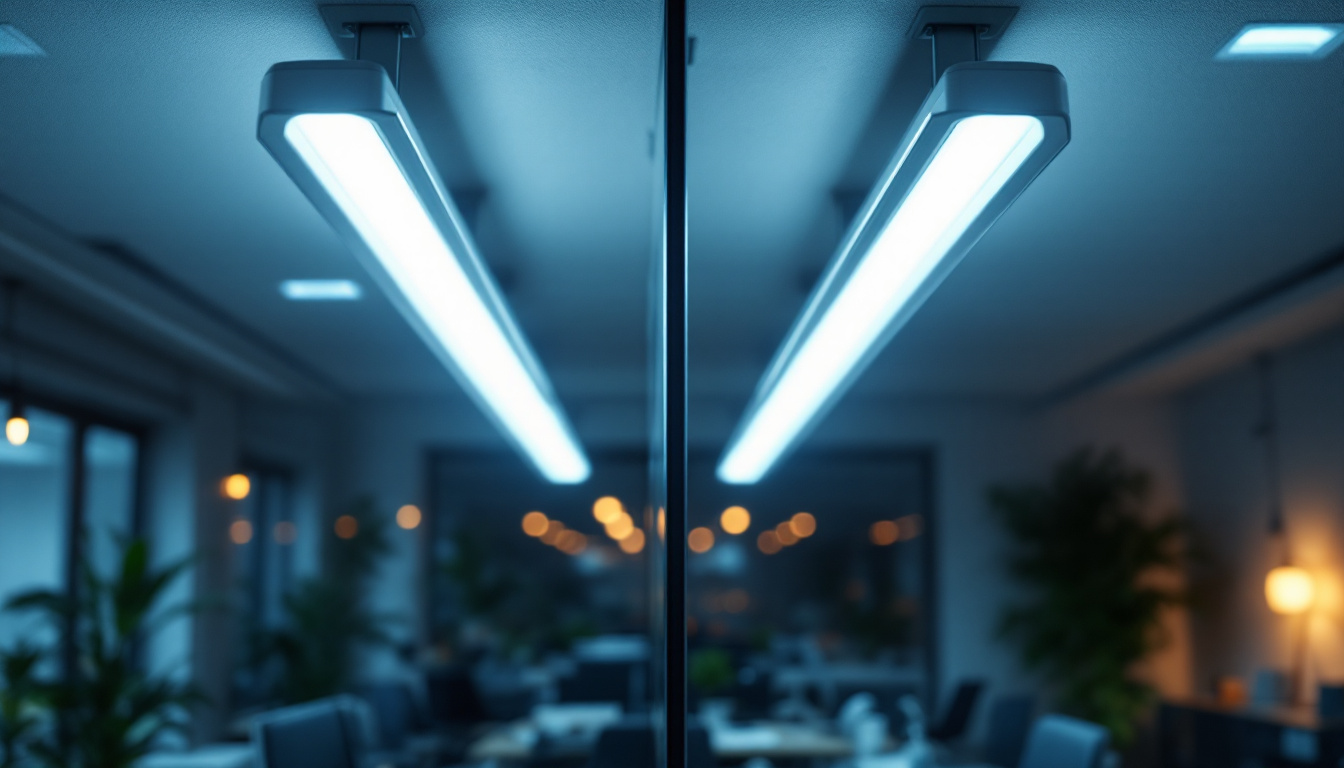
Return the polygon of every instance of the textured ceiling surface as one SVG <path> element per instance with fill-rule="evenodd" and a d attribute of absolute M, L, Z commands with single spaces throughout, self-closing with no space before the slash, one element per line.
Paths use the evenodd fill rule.
<path fill-rule="evenodd" d="M 1308 63 L 1217 63 L 1212 56 L 1246 21 L 1342 19 L 1339 1 L 1028 0 L 987 58 L 1053 63 L 1069 80 L 1073 141 L 988 234 L 858 383 L 859 392 L 1039 395 L 1270 278 L 1344 244 L 1344 53 Z M 355 304 L 290 304 L 279 299 L 275 284 L 291 277 L 363 277 L 353 258 L 254 139 L 258 92 L 264 70 L 277 61 L 341 56 L 311 0 L 170 3 L 129 0 L 76 3 L 6 0 L 0 14 L 46 48 L 46 58 L 0 59 L 0 194 L 76 236 L 117 241 L 278 342 L 351 394 L 453 393 L 458 389 L 386 302 L 374 294 Z M 639 396 L 644 390 L 654 165 L 648 152 L 659 78 L 661 7 L 655 2 L 432 0 L 419 3 L 427 35 L 405 45 L 403 95 L 449 187 L 480 201 L 475 226 L 479 243 L 563 400 Z M 863 193 L 876 177 L 930 84 L 928 42 L 905 37 L 919 1 L 899 0 L 693 2 L 689 27 L 697 40 L 689 82 L 692 392 L 727 402 L 744 402 L 842 233 L 837 197 Z"/>

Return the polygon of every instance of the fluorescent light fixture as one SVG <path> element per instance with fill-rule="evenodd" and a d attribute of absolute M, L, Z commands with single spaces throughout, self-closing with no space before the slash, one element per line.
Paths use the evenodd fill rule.
<path fill-rule="evenodd" d="M 280 285 L 280 291 L 285 298 L 296 301 L 346 301 L 359 299 L 362 295 L 362 289 L 359 284 L 349 280 L 296 279 L 283 281 Z"/>
<path fill-rule="evenodd" d="M 489 416 L 549 481 L 557 483 L 580 483 L 590 475 L 590 466 L 546 378 L 504 304 L 456 208 L 436 172 L 392 84 L 380 66 L 362 60 L 278 63 L 265 75 L 258 138 L 358 256 L 376 282 Z"/>
<path fill-rule="evenodd" d="M 762 380 L 718 468 L 718 477 L 729 484 L 756 483 L 817 421 L 1009 205 L 1069 140 L 1066 84 L 1057 69 L 1046 65 L 997 62 L 976 62 L 951 66 L 925 101 L 885 172 L 859 211 L 831 263 Z"/>
<path fill-rule="evenodd" d="M 1328 55 L 1344 41 L 1344 23 L 1258 23 L 1245 26 L 1216 56 L 1220 59 L 1319 59 Z"/>

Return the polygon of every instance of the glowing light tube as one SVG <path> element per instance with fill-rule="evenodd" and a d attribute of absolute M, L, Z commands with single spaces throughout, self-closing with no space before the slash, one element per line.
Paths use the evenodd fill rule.
<path fill-rule="evenodd" d="M 580 483 L 590 475 L 589 464 L 545 378 L 507 312 L 449 198 L 425 158 L 418 139 L 384 73 L 363 62 L 298 62 L 271 69 L 265 89 L 259 137 L 315 204 L 346 237 L 387 294 L 485 410 L 547 479 L 556 483 Z"/>
<path fill-rule="evenodd" d="M 1005 208 L 1067 141 L 1067 122 L 1058 72 L 1049 67 L 992 63 L 954 66 L 930 97 L 894 161 L 856 219 L 855 224 L 768 373 L 719 466 L 717 476 L 726 483 L 756 483 L 820 416 Z M 1057 80 L 1058 101 L 1040 98 Z M 1013 90 L 1022 91 L 1021 112 L 1014 112 Z M 976 98 L 986 101 L 984 112 L 975 112 Z"/>

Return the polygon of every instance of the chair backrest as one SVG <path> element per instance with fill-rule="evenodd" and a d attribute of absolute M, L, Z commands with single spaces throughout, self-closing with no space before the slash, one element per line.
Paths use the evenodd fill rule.
<path fill-rule="evenodd" d="M 984 681 L 973 680 L 960 682 L 950 704 L 940 720 L 928 729 L 928 736 L 933 740 L 947 742 L 961 737 L 967 729 L 979 698 L 984 688 Z"/>
<path fill-rule="evenodd" d="M 1018 768 L 1099 768 L 1109 745 L 1109 732 L 1101 726 L 1088 722 L 1059 715 L 1048 715 L 1039 719 L 1033 727 Z"/>
<path fill-rule="evenodd" d="M 485 719 L 484 707 L 476 685 L 469 672 L 460 666 L 432 670 L 426 673 L 426 690 L 431 717 L 437 723 L 443 725 L 473 724 Z"/>
<path fill-rule="evenodd" d="M 413 693 L 404 681 L 388 681 L 363 684 L 356 689 L 356 694 L 372 708 L 377 724 L 378 746 L 387 750 L 400 750 L 405 744 L 410 733 L 415 729 L 416 711 Z"/>
<path fill-rule="evenodd" d="M 339 700 L 328 699 L 278 710 L 259 716 L 253 724 L 253 739 L 259 768 L 357 768 L 356 750 L 347 718 Z"/>
<path fill-rule="evenodd" d="M 1035 713 L 1036 699 L 1029 695 L 1009 695 L 996 697 L 990 706 L 988 714 L 988 725 L 982 758 L 986 763 L 1003 768 L 1016 768 L 1020 760 Z"/>
<path fill-rule="evenodd" d="M 627 718 L 604 729 L 598 739 L 589 762 L 589 768 L 653 768 L 657 765 L 655 732 L 647 717 Z M 688 723 L 686 755 L 688 768 L 715 768 L 716 764 L 707 729 L 697 723 Z"/>
<path fill-rule="evenodd" d="M 559 696 L 561 702 L 616 702 L 628 710 L 638 709 L 644 698 L 643 671 L 645 664 L 641 661 L 602 661 L 580 660 L 572 677 L 560 679 Z"/>

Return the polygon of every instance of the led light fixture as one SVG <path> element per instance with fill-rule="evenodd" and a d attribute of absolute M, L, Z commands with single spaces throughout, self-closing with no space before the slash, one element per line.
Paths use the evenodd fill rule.
<path fill-rule="evenodd" d="M 591 468 L 545 376 L 505 306 L 463 222 L 382 66 L 366 61 L 313 61 L 276 64 L 265 76 L 258 133 L 262 143 L 363 262 L 373 278 L 429 346 L 545 478 L 556 483 L 580 483 L 588 477 Z"/>
<path fill-rule="evenodd" d="M 1217 55 L 1217 59 L 1318 59 L 1327 56 L 1344 41 L 1344 23 L 1260 23 L 1246 25 Z"/>
<path fill-rule="evenodd" d="M 963 256 L 1070 139 L 1065 80 L 1056 68 L 1047 65 L 999 62 L 967 62 L 949 67 L 920 109 L 890 163 L 858 213 L 832 261 L 761 382 L 719 466 L 718 477 L 727 483 L 754 484 L 822 416 L 880 349 L 913 314 Z"/>
<path fill-rule="evenodd" d="M 362 289 L 359 284 L 349 280 L 313 280 L 285 280 L 280 285 L 280 292 L 285 298 L 295 301 L 346 301 L 359 299 L 362 295 Z"/>

